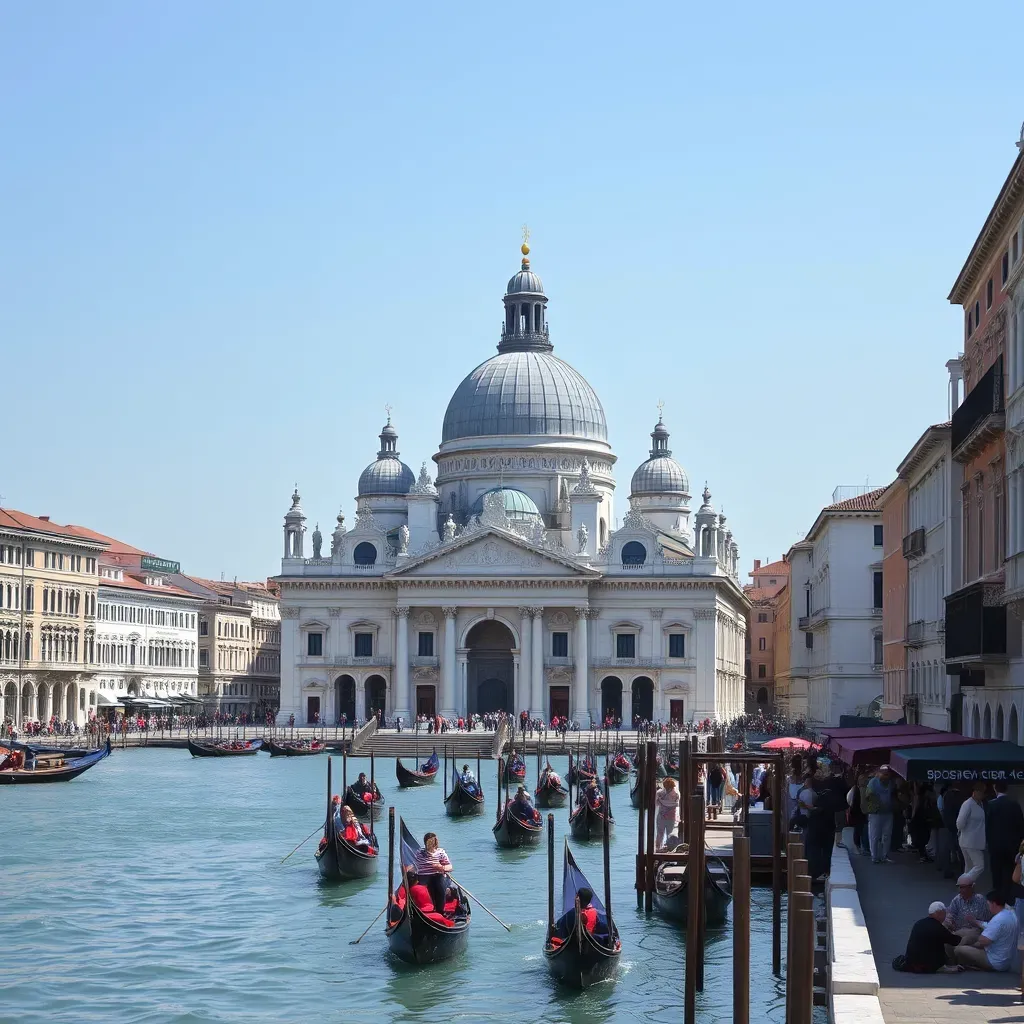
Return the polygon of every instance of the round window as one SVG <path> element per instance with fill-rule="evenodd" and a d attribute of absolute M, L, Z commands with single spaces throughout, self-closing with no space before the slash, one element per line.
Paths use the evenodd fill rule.
<path fill-rule="evenodd" d="M 377 557 L 377 551 L 375 546 L 369 542 L 361 542 L 355 548 L 353 552 L 353 558 L 356 565 L 360 565 L 371 566 L 375 564 Z"/>
<path fill-rule="evenodd" d="M 643 544 L 637 541 L 630 541 L 623 546 L 621 556 L 622 563 L 625 565 L 643 565 L 646 560 L 646 549 Z"/>

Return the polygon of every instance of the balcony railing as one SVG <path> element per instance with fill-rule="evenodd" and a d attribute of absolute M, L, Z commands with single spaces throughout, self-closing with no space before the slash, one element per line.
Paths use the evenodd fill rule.
<path fill-rule="evenodd" d="M 337 667 L 370 666 L 375 667 L 390 667 L 393 659 L 387 655 L 360 656 L 335 655 L 331 656 L 300 656 L 299 665 L 311 665 Z"/>
<path fill-rule="evenodd" d="M 439 667 L 439 656 L 429 656 L 415 655 L 410 658 L 410 662 L 413 667 Z"/>
<path fill-rule="evenodd" d="M 544 667 L 571 667 L 574 663 L 574 659 L 569 656 L 560 656 L 546 655 L 544 658 Z"/>
<path fill-rule="evenodd" d="M 923 620 L 918 620 L 908 623 L 905 645 L 912 648 L 917 648 L 923 646 L 925 639 L 926 622 Z"/>
<path fill-rule="evenodd" d="M 963 402 L 953 415 L 951 426 L 951 446 L 954 459 L 961 462 L 969 461 L 992 439 L 1003 431 L 1005 424 L 1005 412 L 1003 366 L 1001 355 L 966 396 Z"/>
<path fill-rule="evenodd" d="M 798 629 L 804 631 L 810 630 L 812 616 L 802 616 L 798 618 Z"/>
<path fill-rule="evenodd" d="M 987 584 L 978 582 L 965 587 L 946 598 L 945 621 L 945 658 L 947 665 L 1005 661 L 1007 653 L 1007 608 L 1001 603 L 1002 587 L 997 584 Z"/>
<path fill-rule="evenodd" d="M 903 538 L 902 545 L 902 551 L 904 558 L 912 558 L 922 556 L 925 552 L 925 529 L 921 527 L 914 530 Z"/>

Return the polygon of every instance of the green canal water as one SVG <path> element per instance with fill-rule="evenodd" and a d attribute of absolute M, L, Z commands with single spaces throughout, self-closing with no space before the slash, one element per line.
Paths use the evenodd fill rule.
<path fill-rule="evenodd" d="M 75 781 L 62 785 L 0 788 L 3 841 L 0 856 L 0 1021 L 136 1021 L 140 1022 L 257 1021 L 681 1021 L 685 937 L 658 917 L 637 913 L 633 882 L 637 822 L 624 785 L 612 789 L 618 831 L 612 838 L 613 912 L 623 940 L 622 964 L 616 980 L 582 994 L 565 993 L 550 980 L 541 954 L 546 910 L 546 850 L 499 851 L 491 835 L 496 789 L 496 763 L 482 763 L 489 813 L 474 819 L 450 820 L 443 814 L 441 781 L 421 789 L 398 790 L 391 759 L 377 762 L 377 783 L 415 834 L 436 830 L 454 865 L 454 875 L 513 927 L 510 934 L 475 909 L 468 952 L 456 960 L 427 969 L 410 969 L 389 956 L 381 920 L 357 946 L 350 945 L 387 901 L 385 859 L 377 879 L 335 887 L 320 883 L 313 858 L 316 836 L 283 865 L 280 860 L 324 818 L 327 757 L 194 759 L 184 750 L 121 750 Z M 755 889 L 752 917 L 752 1021 L 784 1021 L 784 987 L 771 974 L 771 893 Z M 698 998 L 698 1019 L 703 1023 L 731 1021 L 731 939 L 727 928 L 708 934 L 705 990 Z M 599 891 L 601 884 L 601 845 L 572 842 L 576 859 Z M 556 815 L 559 889 L 566 810 Z M 335 791 L 341 792 L 341 758 L 334 757 Z M 350 779 L 369 762 L 349 761 Z"/>

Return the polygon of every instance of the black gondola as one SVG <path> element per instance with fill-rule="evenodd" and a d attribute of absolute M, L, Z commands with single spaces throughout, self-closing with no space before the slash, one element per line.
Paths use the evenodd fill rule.
<path fill-rule="evenodd" d="M 322 741 L 314 740 L 307 744 L 303 742 L 287 742 L 279 743 L 272 739 L 268 741 L 269 752 L 271 757 L 287 756 L 286 757 L 321 755 L 326 748 Z"/>
<path fill-rule="evenodd" d="M 543 824 L 538 814 L 536 822 L 529 822 L 513 813 L 514 800 L 506 800 L 501 816 L 492 829 L 497 845 L 503 848 L 517 848 L 523 846 L 531 846 L 539 843 L 543 834 Z"/>
<path fill-rule="evenodd" d="M 540 773 L 535 796 L 537 807 L 564 807 L 570 792 L 563 786 L 560 779 L 548 763 Z"/>
<path fill-rule="evenodd" d="M 377 871 L 379 859 L 379 843 L 371 828 L 370 845 L 365 847 L 346 839 L 338 826 L 331 800 L 331 759 L 328 757 L 327 785 L 328 797 L 328 808 L 323 839 L 314 855 L 321 878 L 328 881 L 340 881 L 372 877 Z"/>
<path fill-rule="evenodd" d="M 688 908 L 688 865 L 661 864 L 657 870 L 653 898 L 654 904 L 663 917 L 681 926 L 686 927 Z M 717 858 L 710 857 L 706 860 L 704 887 L 705 920 L 709 926 L 718 926 L 725 924 L 731 897 L 731 879 L 725 864 Z"/>
<path fill-rule="evenodd" d="M 569 826 L 572 837 L 578 840 L 598 839 L 603 835 L 605 814 L 608 810 L 608 823 L 610 831 L 614 830 L 614 820 L 607 802 L 602 805 L 602 809 L 596 810 L 591 807 L 586 797 L 586 791 L 580 793 L 580 799 L 577 807 L 569 817 Z"/>
<path fill-rule="evenodd" d="M 631 806 L 635 809 L 639 809 L 641 805 L 641 794 L 640 777 L 638 772 L 634 771 L 630 778 L 630 788 L 629 790 Z"/>
<path fill-rule="evenodd" d="M 509 759 L 505 767 L 505 778 L 509 784 L 515 785 L 524 783 L 526 776 L 526 764 L 524 758 L 520 755 L 514 754 Z"/>
<path fill-rule="evenodd" d="M 608 917 L 605 907 L 595 892 L 591 902 L 598 915 L 598 921 L 594 933 L 587 932 L 576 912 L 578 890 L 584 887 L 593 888 L 576 863 L 566 841 L 564 849 L 562 904 L 562 915 L 558 924 L 552 927 L 544 946 L 544 955 L 550 972 L 559 982 L 577 989 L 584 989 L 613 976 L 622 951 L 614 921 L 609 937 Z"/>
<path fill-rule="evenodd" d="M 430 758 L 420 766 L 418 770 L 411 770 L 404 767 L 400 758 L 396 759 L 396 775 L 400 788 L 417 787 L 433 783 L 436 779 L 439 769 L 439 759 L 435 748 Z"/>
<path fill-rule="evenodd" d="M 262 747 L 263 741 L 259 738 L 247 741 L 236 740 L 232 741 L 221 741 L 204 743 L 188 738 L 188 749 L 193 757 L 226 757 L 249 756 L 257 754 Z"/>
<path fill-rule="evenodd" d="M 111 753 L 111 744 L 109 738 L 103 747 L 87 751 L 54 751 L 38 749 L 12 741 L 8 743 L 0 742 L 0 784 L 35 784 L 70 781 L 86 771 Z"/>
<path fill-rule="evenodd" d="M 610 784 L 615 785 L 625 783 L 629 778 L 632 765 L 629 759 L 625 753 L 621 752 L 608 764 L 608 779 Z"/>
<path fill-rule="evenodd" d="M 365 801 L 352 786 L 348 786 L 343 797 L 343 803 L 351 807 L 358 818 L 370 818 L 372 804 L 374 818 L 381 819 L 386 801 L 375 783 L 371 783 L 375 799 L 370 802 Z"/>
<path fill-rule="evenodd" d="M 404 907 L 390 901 L 385 929 L 389 948 L 401 961 L 416 965 L 435 963 L 450 959 L 466 949 L 471 919 L 471 910 L 465 893 L 453 883 L 458 899 L 458 907 L 450 924 L 432 918 L 415 906 L 411 898 L 406 898 Z M 400 846 L 402 864 L 415 865 L 418 845 L 402 820 L 400 826 L 401 837 Z"/>
<path fill-rule="evenodd" d="M 596 765 L 593 758 L 588 756 L 575 760 L 570 753 L 570 761 L 566 779 L 569 785 L 584 785 L 597 779 Z"/>
<path fill-rule="evenodd" d="M 452 771 L 452 791 L 445 796 L 444 801 L 446 813 L 451 817 L 458 817 L 482 814 L 484 807 L 484 795 L 478 779 L 475 788 L 475 792 L 471 791 L 462 781 L 461 777 L 453 762 Z"/>

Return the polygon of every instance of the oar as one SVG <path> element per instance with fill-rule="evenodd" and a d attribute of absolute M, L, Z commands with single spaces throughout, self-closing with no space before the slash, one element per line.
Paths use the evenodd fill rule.
<path fill-rule="evenodd" d="M 387 909 L 387 904 L 376 916 L 364 932 L 355 940 L 350 940 L 350 944 L 358 944 L 361 940 L 377 922 Z"/>
<path fill-rule="evenodd" d="M 509 932 L 511 931 L 511 927 L 503 922 L 489 908 L 464 886 L 456 880 L 453 876 L 449 876 L 454 883 L 483 909 L 490 916 Z"/>
<path fill-rule="evenodd" d="M 324 825 L 319 826 L 290 853 L 286 857 L 282 859 L 281 863 L 283 863 L 302 847 L 305 843 L 324 828 Z"/>

